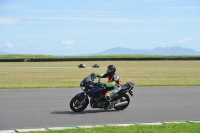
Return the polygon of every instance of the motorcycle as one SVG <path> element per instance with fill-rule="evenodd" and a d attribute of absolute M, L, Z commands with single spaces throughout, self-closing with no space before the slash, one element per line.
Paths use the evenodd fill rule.
<path fill-rule="evenodd" d="M 84 91 L 82 92 L 77 94 L 71 99 L 70 103 L 70 107 L 72 111 L 77 112 L 81 112 L 86 109 L 89 103 L 90 103 L 91 108 L 105 108 L 108 103 L 105 98 L 105 92 L 107 91 L 109 91 L 105 88 L 104 83 L 100 82 L 100 77 L 98 77 L 98 82 L 94 82 L 97 76 L 93 73 L 91 73 L 88 77 L 84 78 L 80 84 L 80 88 Z M 133 95 L 133 91 L 132 91 L 135 85 L 133 82 L 127 82 L 126 84 L 122 84 L 121 86 L 121 90 L 115 95 L 111 98 L 110 105 L 110 109 L 115 108 L 113 109 L 119 110 L 123 110 L 128 107 L 129 103 L 130 103 L 130 99 L 128 95 L 125 93 L 129 93 L 132 97 Z"/>

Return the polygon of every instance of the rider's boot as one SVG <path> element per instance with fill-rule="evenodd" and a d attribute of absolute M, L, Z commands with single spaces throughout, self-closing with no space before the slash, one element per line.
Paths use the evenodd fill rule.
<path fill-rule="evenodd" d="M 105 98 L 107 102 L 104 108 L 104 110 L 112 109 L 111 108 L 111 97 L 109 92 L 106 92 L 105 94 Z"/>
<path fill-rule="evenodd" d="M 111 103 L 112 102 L 108 101 L 104 108 L 104 110 L 112 109 L 111 108 Z"/>

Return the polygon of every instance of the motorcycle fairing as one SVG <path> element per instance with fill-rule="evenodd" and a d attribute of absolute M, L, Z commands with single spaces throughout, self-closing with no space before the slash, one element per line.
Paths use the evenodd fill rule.
<path fill-rule="evenodd" d="M 76 93 L 76 97 L 78 97 L 85 98 L 86 96 L 84 92 L 82 92 L 77 94 Z"/>
<path fill-rule="evenodd" d="M 99 93 L 100 92 L 104 89 L 99 87 L 98 87 L 95 87 L 88 89 L 86 92 L 87 95 L 97 97 Z"/>

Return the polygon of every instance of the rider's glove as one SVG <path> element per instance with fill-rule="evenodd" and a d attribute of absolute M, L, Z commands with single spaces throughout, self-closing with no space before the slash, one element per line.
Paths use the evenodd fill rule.
<path fill-rule="evenodd" d="M 100 78 L 100 75 L 98 74 L 97 73 L 96 77 Z"/>

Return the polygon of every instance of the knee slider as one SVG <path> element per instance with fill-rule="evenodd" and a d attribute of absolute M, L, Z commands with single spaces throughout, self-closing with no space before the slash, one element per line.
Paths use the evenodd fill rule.
<path fill-rule="evenodd" d="M 108 101 L 112 100 L 111 99 L 110 94 L 111 93 L 107 92 L 105 94 L 105 99 Z"/>

